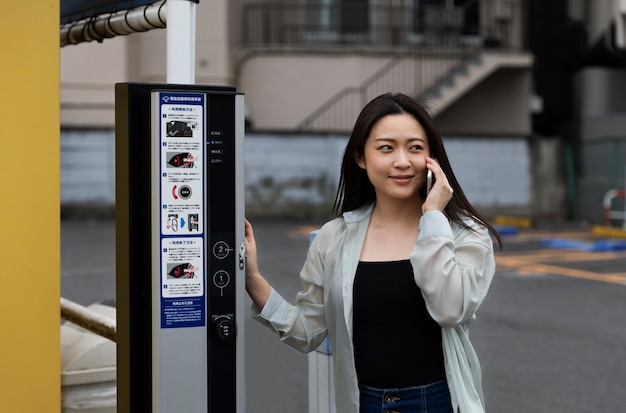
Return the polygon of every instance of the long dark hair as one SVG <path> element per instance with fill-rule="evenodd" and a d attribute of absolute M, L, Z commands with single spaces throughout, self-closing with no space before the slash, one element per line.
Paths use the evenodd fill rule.
<path fill-rule="evenodd" d="M 462 219 L 468 216 L 488 228 L 501 246 L 502 240 L 498 233 L 480 214 L 471 204 L 465 195 L 454 174 L 446 153 L 441 136 L 437 129 L 433 120 L 423 106 L 407 95 L 387 93 L 379 96 L 368 103 L 362 110 L 357 119 L 344 153 L 338 190 L 335 199 L 333 211 L 337 216 L 357 208 L 376 199 L 375 190 L 366 173 L 357 163 L 355 158 L 364 156 L 364 147 L 373 127 L 377 121 L 388 115 L 408 114 L 414 117 L 423 128 L 426 133 L 430 150 L 430 156 L 436 158 L 453 189 L 453 196 L 445 208 L 444 213 L 450 220 L 464 227 L 469 228 Z M 426 199 L 425 184 L 420 190 L 420 195 Z"/>

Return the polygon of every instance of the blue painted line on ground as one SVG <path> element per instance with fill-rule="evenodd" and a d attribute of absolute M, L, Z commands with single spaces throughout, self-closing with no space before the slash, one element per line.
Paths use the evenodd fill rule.
<path fill-rule="evenodd" d="M 498 232 L 501 236 L 512 235 L 516 235 L 519 233 L 519 229 L 516 227 L 512 226 L 498 225 L 494 225 L 494 227 Z"/>
<path fill-rule="evenodd" d="M 542 244 L 552 248 L 571 249 L 580 250 L 590 252 L 613 251 L 619 251 L 626 250 L 626 241 L 602 239 L 603 240 L 589 241 L 585 241 L 566 239 L 553 239 L 548 238 L 540 240 Z"/>

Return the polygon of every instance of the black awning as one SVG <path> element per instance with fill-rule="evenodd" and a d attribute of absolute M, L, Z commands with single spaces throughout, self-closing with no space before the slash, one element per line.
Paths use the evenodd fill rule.
<path fill-rule="evenodd" d="M 125 1 L 115 0 L 60 0 L 60 24 L 64 24 L 85 19 L 98 15 L 135 8 L 140 6 L 144 6 L 156 2 L 153 0 L 130 0 Z"/>

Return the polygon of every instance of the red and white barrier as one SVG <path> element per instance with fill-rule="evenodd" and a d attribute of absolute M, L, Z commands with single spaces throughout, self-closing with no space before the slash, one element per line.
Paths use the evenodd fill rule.
<path fill-rule="evenodd" d="M 618 189 L 610 189 L 605 195 L 603 200 L 604 216 L 604 220 L 606 225 L 610 225 L 612 220 L 617 219 L 623 221 L 623 226 L 626 230 L 626 211 L 612 210 L 612 205 L 613 199 L 617 198 L 626 199 L 626 190 Z"/>

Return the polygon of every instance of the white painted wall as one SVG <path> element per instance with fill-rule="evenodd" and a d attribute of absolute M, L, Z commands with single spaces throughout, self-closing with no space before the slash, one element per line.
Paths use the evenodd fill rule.
<path fill-rule="evenodd" d="M 256 134 L 246 136 L 245 155 L 246 208 L 250 214 L 268 215 L 287 214 L 303 215 L 329 214 L 337 188 L 341 160 L 347 136 L 333 135 L 326 136 L 312 135 L 274 135 Z M 494 208 L 529 207 L 532 199 L 531 155 L 527 140 L 518 138 L 470 138 L 448 137 L 445 141 L 446 149 L 456 176 L 471 202 L 478 208 Z M 62 131 L 61 142 L 61 200 L 64 205 L 98 204 L 109 207 L 115 203 L 115 174 L 114 131 Z"/>
<path fill-rule="evenodd" d="M 115 167 L 114 130 L 63 130 L 61 134 L 61 204 L 86 205 L 98 205 L 109 206 L 115 204 Z"/>
<path fill-rule="evenodd" d="M 247 203 L 252 210 L 259 204 L 280 208 L 290 204 L 297 205 L 303 202 L 314 204 L 332 203 L 334 198 L 324 198 L 316 186 L 306 188 L 296 184 L 309 180 L 324 182 L 330 186 L 325 191 L 334 196 L 339 178 L 339 169 L 346 138 L 339 136 L 319 137 L 315 136 L 283 137 L 261 135 L 248 138 L 246 142 L 246 171 Z M 532 182 L 529 149 L 526 139 L 515 138 L 460 138 L 450 137 L 445 139 L 446 150 L 456 176 L 468 198 L 477 207 L 495 208 L 500 207 L 529 207 L 532 197 Z"/>
<path fill-rule="evenodd" d="M 513 138 L 446 138 L 444 142 L 455 175 L 467 197 L 474 206 L 491 208 L 528 206 L 532 198 L 531 165 L 528 143 L 525 139 Z"/>

